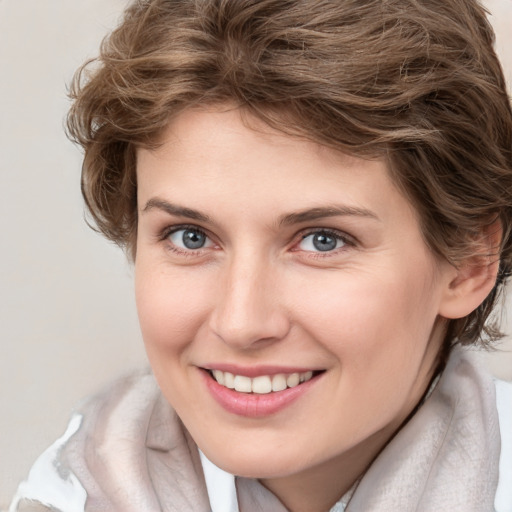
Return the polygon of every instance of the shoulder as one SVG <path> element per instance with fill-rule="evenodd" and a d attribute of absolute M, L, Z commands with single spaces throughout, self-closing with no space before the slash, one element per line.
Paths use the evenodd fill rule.
<path fill-rule="evenodd" d="M 129 512 L 175 510 L 182 512 L 196 512 L 210 509 L 198 449 L 176 414 L 161 393 L 152 373 L 141 372 L 119 380 L 78 407 L 64 435 L 42 454 L 33 466 L 26 481 L 21 484 L 11 506 L 10 512 L 56 511 L 69 512 L 99 511 L 104 512 Z"/>
<path fill-rule="evenodd" d="M 496 391 L 496 400 L 498 413 L 501 442 L 501 450 L 499 468 L 499 481 L 495 503 L 496 512 L 512 512 L 512 382 L 508 382 L 497 380 L 495 381 Z"/>
<path fill-rule="evenodd" d="M 83 401 L 74 412 L 64 434 L 40 455 L 33 465 L 26 480 L 20 484 L 10 507 L 10 512 L 22 512 L 26 510 L 60 510 L 68 512 L 83 512 L 89 491 L 98 487 L 94 469 L 111 457 L 109 452 L 116 449 L 132 451 L 147 437 L 140 432 L 147 427 L 147 421 L 160 397 L 158 387 L 152 375 L 148 371 L 134 373 L 118 380 L 95 395 Z M 108 446 L 109 432 L 116 433 L 121 440 L 118 447 Z"/>

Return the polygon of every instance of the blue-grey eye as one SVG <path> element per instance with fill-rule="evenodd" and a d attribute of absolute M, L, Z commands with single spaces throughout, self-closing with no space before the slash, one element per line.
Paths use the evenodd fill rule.
<path fill-rule="evenodd" d="M 213 245 L 209 238 L 200 230 L 192 228 L 184 228 L 176 230 L 172 233 L 168 237 L 172 244 L 181 249 L 196 250 L 212 246 Z"/>
<path fill-rule="evenodd" d="M 345 243 L 342 238 L 332 233 L 322 231 L 318 231 L 305 236 L 299 244 L 299 248 L 304 251 L 323 252 L 331 251 L 343 247 Z"/>

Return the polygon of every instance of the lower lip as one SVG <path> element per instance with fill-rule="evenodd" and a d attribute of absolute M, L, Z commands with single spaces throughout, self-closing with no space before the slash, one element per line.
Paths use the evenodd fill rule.
<path fill-rule="evenodd" d="M 213 379 L 209 373 L 203 370 L 202 372 L 207 387 L 215 400 L 227 411 L 236 415 L 251 418 L 260 418 L 274 414 L 284 409 L 306 393 L 314 386 L 322 374 L 317 375 L 308 381 L 291 388 L 277 392 L 273 392 L 266 394 L 244 393 L 229 389 L 219 384 Z"/>

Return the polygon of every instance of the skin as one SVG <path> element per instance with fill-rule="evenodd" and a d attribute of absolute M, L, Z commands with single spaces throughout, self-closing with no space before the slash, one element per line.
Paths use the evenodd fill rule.
<path fill-rule="evenodd" d="M 252 119 L 250 129 L 241 120 L 239 110 L 218 109 L 188 110 L 171 122 L 158 150 L 139 150 L 137 165 L 139 222 L 135 268 L 137 305 L 148 356 L 161 389 L 207 458 L 223 469 L 237 475 L 257 478 L 293 512 L 327 511 L 359 477 L 420 401 L 431 381 L 447 318 L 474 307 L 466 301 L 461 306 L 457 269 L 435 258 L 425 245 L 413 207 L 392 182 L 384 161 L 356 159 L 311 142 L 282 135 Z M 266 364 L 324 371 L 304 394 L 285 408 L 264 418 L 249 418 L 228 412 L 214 400 L 205 385 L 205 367 L 227 364 L 254 369 Z M 205 246 L 194 251 L 182 245 L 183 226 L 205 233 Z M 314 233 L 333 232 L 340 237 L 332 251 L 318 251 L 312 242 Z M 295 214 L 317 208 L 331 208 L 318 218 Z"/>

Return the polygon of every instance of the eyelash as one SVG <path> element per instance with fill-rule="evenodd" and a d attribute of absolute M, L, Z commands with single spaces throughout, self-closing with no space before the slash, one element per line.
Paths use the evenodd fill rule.
<path fill-rule="evenodd" d="M 166 243 L 167 249 L 181 256 L 188 257 L 196 257 L 203 251 L 203 247 L 195 250 L 191 249 L 184 250 L 178 247 L 169 240 L 170 235 L 182 230 L 189 230 L 194 231 L 203 235 L 207 238 L 211 239 L 211 238 L 206 231 L 198 227 L 199 226 L 184 224 L 186 225 L 178 225 L 168 226 L 162 230 L 158 237 L 158 241 Z"/>
<path fill-rule="evenodd" d="M 189 230 L 194 231 L 203 235 L 207 238 L 212 239 L 205 230 L 195 225 L 186 224 L 178 225 L 168 226 L 162 230 L 158 237 L 159 242 L 167 242 L 167 249 L 181 256 L 188 257 L 197 257 L 203 250 L 203 248 L 195 249 L 190 249 L 184 250 L 178 247 L 169 240 L 169 236 L 181 230 Z M 342 242 L 347 247 L 354 247 L 357 243 L 356 239 L 344 232 L 333 229 L 321 228 L 310 228 L 300 232 L 293 238 L 298 240 L 294 241 L 292 248 L 292 252 L 300 252 L 301 250 L 296 247 L 306 238 L 312 235 L 321 233 L 334 238 Z M 306 254 L 308 258 L 326 258 L 338 255 L 340 251 L 346 250 L 346 247 L 342 247 L 330 251 L 301 251 Z"/>
<path fill-rule="evenodd" d="M 333 229 L 321 228 L 311 228 L 305 231 L 304 231 L 299 234 L 300 238 L 299 241 L 294 244 L 294 248 L 296 246 L 306 238 L 311 235 L 318 234 L 323 234 L 334 238 L 342 242 L 345 246 L 329 251 L 304 251 L 308 256 L 306 257 L 319 259 L 320 258 L 328 258 L 334 256 L 339 255 L 341 251 L 345 251 L 349 247 L 353 247 L 357 244 L 355 238 L 344 232 Z M 301 249 L 294 249 L 298 253 Z"/>

